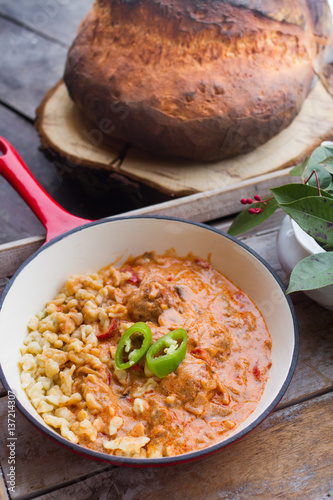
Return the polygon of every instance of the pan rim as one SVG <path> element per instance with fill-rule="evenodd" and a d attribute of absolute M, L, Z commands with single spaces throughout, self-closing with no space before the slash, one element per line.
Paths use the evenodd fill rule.
<path fill-rule="evenodd" d="M 229 446 L 239 440 L 257 427 L 274 410 L 290 383 L 295 371 L 299 350 L 299 329 L 295 310 L 290 296 L 285 295 L 286 289 L 280 278 L 273 269 L 259 254 L 249 247 L 245 243 L 222 231 L 206 224 L 172 216 L 156 215 L 127 215 L 104 218 L 97 221 L 88 222 L 70 230 L 54 238 L 43 245 L 24 261 L 11 278 L 4 289 L 0 299 L 0 314 L 7 295 L 17 277 L 28 264 L 46 249 L 74 233 L 97 225 L 132 219 L 152 219 L 172 221 L 193 225 L 216 233 L 232 241 L 243 248 L 258 260 L 272 276 L 282 291 L 291 315 L 293 327 L 294 345 L 290 366 L 284 381 L 275 398 L 263 412 L 249 425 L 229 438 L 202 449 L 175 456 L 155 458 L 142 458 L 120 457 L 91 450 L 82 446 L 70 442 L 59 434 L 38 422 L 35 418 L 20 402 L 17 397 L 15 401 L 17 408 L 36 428 L 50 438 L 74 452 L 81 455 L 116 466 L 141 467 L 156 467 L 188 462 L 199 459 L 217 452 Z M 15 395 L 10 386 L 0 363 L 0 378 L 7 392 L 11 392 Z"/>

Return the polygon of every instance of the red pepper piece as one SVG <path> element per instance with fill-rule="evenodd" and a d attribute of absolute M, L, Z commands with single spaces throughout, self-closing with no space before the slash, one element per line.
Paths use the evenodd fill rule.
<path fill-rule="evenodd" d="M 131 274 L 131 276 L 127 281 L 133 284 L 138 284 L 142 281 L 141 280 L 135 272 L 132 267 L 127 267 L 123 269 L 122 272 L 130 272 Z"/>
<path fill-rule="evenodd" d="M 199 348 L 196 348 L 191 351 L 191 353 L 192 355 L 203 360 L 207 364 L 212 367 L 215 363 L 215 361 L 209 357 L 205 351 L 203 349 Z"/>
<path fill-rule="evenodd" d="M 99 341 L 103 341 L 108 339 L 113 336 L 114 331 L 118 328 L 119 324 L 119 320 L 117 318 L 113 318 L 110 325 L 109 329 L 107 331 L 97 334 L 96 335 L 96 336 Z"/>
<path fill-rule="evenodd" d="M 133 370 L 137 372 L 142 372 L 143 370 L 143 366 L 137 363 L 137 364 L 134 365 L 130 367 Z"/>
<path fill-rule="evenodd" d="M 259 369 L 257 364 L 256 364 L 253 369 L 253 373 L 255 378 L 259 381 L 261 381 L 261 373 Z"/>

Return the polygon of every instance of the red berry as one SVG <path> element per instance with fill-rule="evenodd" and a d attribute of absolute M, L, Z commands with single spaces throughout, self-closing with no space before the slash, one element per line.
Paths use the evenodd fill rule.
<path fill-rule="evenodd" d="M 255 214 L 256 212 L 257 211 L 253 208 L 250 208 L 248 211 L 249 214 Z"/>
<path fill-rule="evenodd" d="M 242 197 L 241 202 L 243 205 L 247 204 L 247 199 L 243 198 Z"/>
<path fill-rule="evenodd" d="M 255 194 L 254 199 L 259 202 L 259 201 L 263 201 L 262 200 L 260 195 L 256 195 Z"/>
<path fill-rule="evenodd" d="M 247 201 L 248 204 L 252 204 L 253 202 L 254 201 L 250 198 L 248 198 Z"/>

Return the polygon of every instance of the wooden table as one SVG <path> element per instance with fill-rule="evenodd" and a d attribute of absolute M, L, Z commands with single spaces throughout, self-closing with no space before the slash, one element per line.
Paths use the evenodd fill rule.
<path fill-rule="evenodd" d="M 118 499 L 268 499 L 272 498 L 327 499 L 333 495 L 333 313 L 320 307 L 300 292 L 292 296 L 300 328 L 300 352 L 295 374 L 288 389 L 276 409 L 257 429 L 237 443 L 212 456 L 193 463 L 160 469 L 133 469 L 114 467 L 75 455 L 48 440 L 17 412 L 15 418 L 17 442 L 15 461 L 15 491 L 8 490 L 9 468 L 7 441 L 8 433 L 7 395 L 0 384 L 0 466 L 0 499 Z M 121 196 L 115 199 L 94 200 L 87 197 L 81 187 L 62 180 L 56 173 L 51 162 L 38 150 L 39 140 L 33 125 L 35 110 L 46 91 L 61 77 L 67 50 L 80 19 L 91 6 L 91 0 L 0 1 L 0 35 L 2 54 L 0 62 L 0 133 L 15 146 L 42 185 L 66 209 L 82 217 L 97 218 L 136 209 L 135 213 L 152 213 L 181 216 L 189 219 L 208 223 L 225 231 L 232 219 L 224 217 L 237 211 L 239 197 L 254 193 L 258 186 L 247 182 L 230 190 L 198 194 L 177 200 L 171 200 L 151 206 L 157 199 L 138 200 Z M 0 291 L 21 262 L 42 244 L 44 231 L 35 217 L 5 181 L 0 178 Z M 287 279 L 280 267 L 276 254 L 275 239 L 283 214 L 278 212 L 258 229 L 241 238 L 267 261 L 286 284 Z M 274 176 L 260 182 L 261 190 L 278 183 L 282 180 Z"/>

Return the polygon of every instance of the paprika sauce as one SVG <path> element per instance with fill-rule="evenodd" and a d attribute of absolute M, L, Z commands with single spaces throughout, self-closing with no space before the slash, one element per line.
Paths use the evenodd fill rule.
<path fill-rule="evenodd" d="M 42 351 L 34 355 L 37 368 L 25 370 L 22 362 L 22 373 L 30 371 L 30 377 L 36 384 L 43 377 L 50 380 L 50 387 L 40 392 L 41 402 L 33 403 L 46 422 L 72 441 L 96 451 L 123 456 L 150 458 L 178 455 L 207 447 L 222 440 L 232 433 L 255 409 L 265 388 L 271 364 L 271 338 L 261 313 L 249 297 L 205 260 L 193 256 L 179 257 L 171 250 L 162 255 L 148 252 L 138 257 L 128 259 L 121 268 L 116 269 L 110 265 L 94 275 L 76 275 L 70 278 L 56 299 L 48 303 L 44 312 L 29 333 L 39 332 Z M 117 346 L 123 333 L 136 322 L 146 323 L 152 332 L 152 343 L 173 330 L 181 328 L 187 332 L 187 349 L 185 357 L 176 370 L 161 378 L 150 372 L 144 358 L 126 370 L 117 370 L 114 359 Z M 45 334 L 47 319 L 52 313 L 55 337 Z M 46 368 L 52 356 L 59 365 L 56 374 Z M 30 352 L 28 339 L 22 351 L 23 357 Z M 35 389 L 33 385 L 25 387 L 27 394 Z M 61 394 L 58 405 L 52 395 Z M 49 338 L 48 345 L 42 340 Z M 30 380 L 27 374 L 23 379 Z"/>

